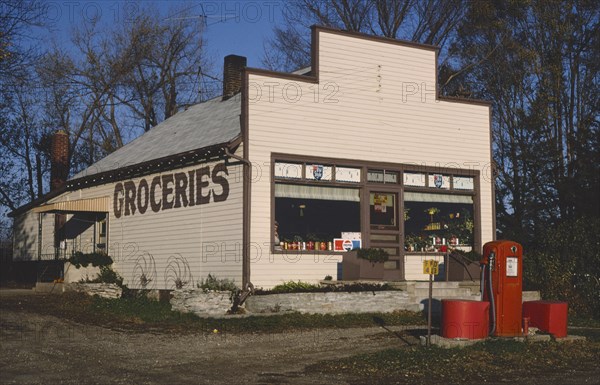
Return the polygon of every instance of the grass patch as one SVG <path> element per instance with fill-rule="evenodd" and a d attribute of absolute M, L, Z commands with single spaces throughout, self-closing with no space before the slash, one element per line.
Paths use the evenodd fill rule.
<path fill-rule="evenodd" d="M 570 369 L 597 370 L 597 358 L 600 354 L 600 344 L 591 342 L 559 344 L 554 342 L 542 343 L 521 343 L 509 340 L 490 340 L 490 341 L 461 349 L 443 349 L 435 346 L 427 348 L 414 346 L 402 349 L 391 349 L 371 354 L 361 355 L 334 361 L 328 361 L 310 366 L 305 370 L 347 376 L 357 383 L 386 383 L 390 381 L 409 384 L 434 383 L 454 384 L 514 381 L 522 384 L 524 378 L 534 378 L 536 374 L 561 373 Z"/>
<path fill-rule="evenodd" d="M 70 319 L 76 322 L 113 328 L 144 331 L 151 329 L 157 332 L 179 332 L 184 333 L 211 332 L 216 329 L 224 333 L 269 333 L 296 330 L 308 330 L 322 328 L 342 328 L 378 326 L 384 324 L 389 326 L 402 325 L 424 325 L 425 318 L 419 313 L 405 311 L 390 313 L 374 313 L 331 315 L 293 313 L 264 316 L 251 316 L 240 318 L 236 317 L 216 319 L 210 318 L 201 318 L 193 314 L 172 311 L 170 303 L 154 301 L 143 297 L 112 299 L 93 297 L 78 293 L 65 293 L 61 295 L 32 296 L 21 298 L 2 298 L 2 309 L 29 311 L 53 315 Z"/>
<path fill-rule="evenodd" d="M 251 316 L 240 318 L 201 318 L 192 314 L 172 311 L 170 304 L 158 302 L 142 298 L 128 299 L 104 299 L 95 297 L 91 305 L 91 310 L 101 313 L 105 316 L 138 323 L 143 322 L 152 326 L 158 326 L 168 324 L 172 326 L 183 326 L 189 331 L 211 331 L 216 329 L 222 332 L 243 333 L 270 332 L 278 332 L 292 330 L 301 330 L 321 328 L 343 328 L 376 326 L 375 318 L 380 319 L 387 325 L 405 325 L 424 324 L 424 319 L 420 314 L 411 312 L 398 312 L 386 314 L 350 314 L 338 315 L 304 314 L 297 313 L 263 316 Z"/>
<path fill-rule="evenodd" d="M 569 319 L 568 320 L 569 326 L 586 327 L 596 328 L 600 328 L 600 319 L 590 318 L 592 317 L 587 317 L 573 316 L 569 315 Z"/>
<path fill-rule="evenodd" d="M 194 321 L 198 318 L 190 314 L 185 314 L 172 311 L 170 303 L 160 302 L 142 297 L 136 298 L 108 299 L 97 297 L 91 297 L 91 302 L 89 302 L 88 307 L 91 312 L 103 315 L 105 317 L 109 317 L 125 321 L 130 320 L 134 322 L 139 322 L 159 324 L 164 323 L 186 323 Z"/>
<path fill-rule="evenodd" d="M 575 335 L 582 336 L 586 337 L 588 341 L 600 343 L 600 328 L 578 328 L 576 329 L 569 329 L 569 335 Z"/>

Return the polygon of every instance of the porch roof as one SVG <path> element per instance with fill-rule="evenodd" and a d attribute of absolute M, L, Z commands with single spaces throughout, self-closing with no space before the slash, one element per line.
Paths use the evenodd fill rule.
<path fill-rule="evenodd" d="M 33 212 L 42 213 L 65 213 L 90 212 L 105 213 L 109 211 L 110 199 L 107 195 L 103 197 L 57 202 L 45 204 L 32 209 Z"/>

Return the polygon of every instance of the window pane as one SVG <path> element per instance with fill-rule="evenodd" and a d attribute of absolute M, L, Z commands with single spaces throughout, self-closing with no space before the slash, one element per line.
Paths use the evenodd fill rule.
<path fill-rule="evenodd" d="M 367 181 L 373 183 L 398 183 L 398 172 L 383 170 L 368 170 Z"/>
<path fill-rule="evenodd" d="M 275 219 L 278 223 L 278 237 L 281 242 L 333 242 L 333 238 L 341 238 L 343 232 L 360 232 L 360 197 L 358 189 L 340 188 L 283 184 L 275 184 Z"/>
<path fill-rule="evenodd" d="M 360 202 L 322 200 L 290 198 L 275 198 L 275 216 L 278 223 L 279 237 L 281 241 L 305 241 L 333 242 L 333 238 L 340 238 L 342 232 L 360 232 Z"/>
<path fill-rule="evenodd" d="M 291 163 L 279 162 L 275 163 L 274 171 L 275 177 L 286 178 L 290 178 L 297 179 L 302 178 L 302 164 Z"/>
<path fill-rule="evenodd" d="M 397 227 L 396 214 L 396 194 L 390 193 L 370 192 L 370 223 L 372 226 L 383 227 Z"/>
<path fill-rule="evenodd" d="M 336 181 L 345 182 L 350 182 L 359 183 L 361 180 L 361 168 L 336 167 Z"/>
<path fill-rule="evenodd" d="M 466 251 L 471 250 L 473 245 L 473 230 L 474 230 L 472 197 L 436 194 L 410 193 L 406 192 L 405 197 L 404 211 L 405 241 L 405 247 L 407 251 L 444 251 L 450 248 L 460 248 Z"/>
<path fill-rule="evenodd" d="M 385 171 L 384 176 L 384 183 L 398 183 L 398 173 L 396 172 Z"/>
<path fill-rule="evenodd" d="M 368 170 L 367 178 L 368 182 L 375 183 L 383 183 L 384 181 L 384 175 L 383 170 Z"/>
<path fill-rule="evenodd" d="M 463 190 L 473 190 L 474 188 L 474 178 L 470 177 L 460 177 L 457 176 L 453 177 L 453 185 L 454 189 Z"/>
<path fill-rule="evenodd" d="M 425 174 L 411 173 L 405 172 L 404 175 L 404 185 L 408 186 L 425 187 L 425 182 L 426 178 Z"/>

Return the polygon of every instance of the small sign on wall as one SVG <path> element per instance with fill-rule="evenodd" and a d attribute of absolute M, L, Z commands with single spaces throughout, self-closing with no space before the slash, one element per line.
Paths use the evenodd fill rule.
<path fill-rule="evenodd" d="M 432 275 L 438 275 L 439 273 L 439 262 L 435 260 L 424 260 L 423 263 L 423 274 Z"/>
<path fill-rule="evenodd" d="M 429 187 L 432 187 L 442 189 L 449 189 L 450 185 L 449 180 L 450 180 L 449 176 L 444 175 L 440 174 L 433 174 L 429 175 Z"/>
<path fill-rule="evenodd" d="M 343 252 L 350 251 L 352 250 L 361 248 L 361 240 L 359 239 L 347 239 L 337 238 L 335 239 L 334 240 L 334 251 L 339 252 Z"/>
<path fill-rule="evenodd" d="M 305 174 L 306 172 L 306 179 L 330 181 L 332 180 L 332 166 L 327 166 L 315 164 L 313 165 L 306 165 Z"/>

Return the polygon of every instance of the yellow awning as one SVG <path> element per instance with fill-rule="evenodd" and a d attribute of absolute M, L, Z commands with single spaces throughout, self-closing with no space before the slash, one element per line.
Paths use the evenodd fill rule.
<path fill-rule="evenodd" d="M 33 212 L 42 213 L 40 212 L 53 213 L 63 213 L 86 212 L 109 212 L 110 197 L 99 197 L 97 198 L 83 199 L 77 200 L 56 202 L 43 205 L 33 208 Z"/>

